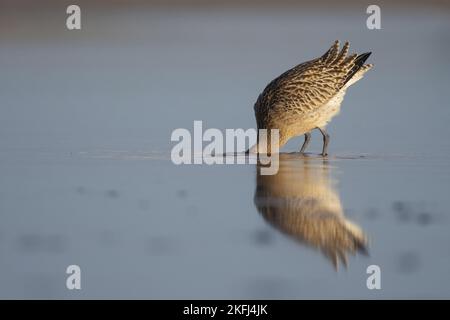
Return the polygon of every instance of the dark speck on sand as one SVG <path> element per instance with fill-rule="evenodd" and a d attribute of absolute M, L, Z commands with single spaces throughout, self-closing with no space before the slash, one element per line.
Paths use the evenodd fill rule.
<path fill-rule="evenodd" d="M 111 189 L 106 192 L 106 196 L 113 199 L 119 198 L 119 192 L 117 190 Z"/>

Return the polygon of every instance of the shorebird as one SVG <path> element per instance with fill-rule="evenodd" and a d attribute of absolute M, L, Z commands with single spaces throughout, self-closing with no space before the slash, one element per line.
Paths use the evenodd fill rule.
<path fill-rule="evenodd" d="M 279 149 L 292 137 L 304 135 L 305 139 L 299 153 L 304 153 L 310 141 L 312 130 L 317 129 L 323 134 L 323 143 L 322 156 L 326 156 L 329 142 L 329 135 L 325 128 L 332 118 L 338 114 L 345 94 L 348 87 L 360 79 L 374 65 L 370 64 L 364 64 L 372 52 L 348 55 L 349 42 L 345 42 L 341 51 L 339 51 L 340 45 L 337 39 L 329 50 L 319 58 L 302 63 L 285 72 L 270 82 L 259 96 L 254 106 L 255 115 L 258 129 L 279 129 Z M 257 144 L 247 151 L 253 153 L 264 152 L 266 144 L 269 152 L 270 150 L 270 130 L 268 131 L 267 141 L 259 140 Z"/>
<path fill-rule="evenodd" d="M 330 167 L 326 163 L 322 164 L 312 161 L 308 158 L 304 158 L 300 163 L 295 156 L 289 154 L 280 154 L 280 164 L 278 173 L 274 175 L 266 175 L 256 174 L 256 186 L 254 198 L 254 203 L 258 211 L 269 224 L 289 237 L 320 251 L 332 262 L 336 270 L 340 261 L 347 266 L 347 254 L 359 252 L 367 255 L 367 239 L 362 229 L 356 224 L 345 217 L 339 195 L 333 187 L 333 182 L 330 178 L 329 171 Z"/>

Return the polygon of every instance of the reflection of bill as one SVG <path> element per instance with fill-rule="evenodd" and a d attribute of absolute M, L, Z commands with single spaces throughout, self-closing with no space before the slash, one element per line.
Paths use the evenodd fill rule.
<path fill-rule="evenodd" d="M 316 249 L 321 251 L 333 264 L 336 269 L 340 260 L 347 266 L 347 253 L 354 254 L 358 251 L 366 253 L 366 238 L 360 227 L 345 218 L 339 196 L 332 186 L 329 176 L 329 166 L 324 161 L 317 164 L 317 160 L 305 158 L 300 159 L 296 156 L 292 156 L 285 154 L 280 154 L 279 172 L 275 175 L 267 176 L 257 174 L 256 188 L 254 202 L 257 209 L 268 223 L 283 233 Z"/>
<path fill-rule="evenodd" d="M 225 129 L 225 136 L 220 129 L 210 128 L 203 131 L 203 121 L 194 121 L 193 131 L 192 135 L 188 129 L 180 128 L 173 130 L 171 137 L 171 141 L 179 142 L 171 149 L 171 159 L 173 163 L 177 165 L 184 164 L 255 164 L 258 162 L 262 165 L 260 170 L 262 175 L 272 175 L 277 173 L 278 169 L 279 133 L 279 129 L 249 129 L 245 130 L 241 129 Z M 253 144 L 252 149 L 247 147 Z M 245 153 L 242 152 L 247 149 Z"/>

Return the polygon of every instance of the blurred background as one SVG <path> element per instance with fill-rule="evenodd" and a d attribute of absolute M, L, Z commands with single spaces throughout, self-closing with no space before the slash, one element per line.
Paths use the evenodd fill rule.
<path fill-rule="evenodd" d="M 114 298 L 305 298 L 450 297 L 450 280 L 446 273 L 450 266 L 448 198 L 450 183 L 450 140 L 448 94 L 450 79 L 450 3 L 446 1 L 338 1 L 188 1 L 0 1 L 0 298 Z M 360 226 L 370 239 L 370 257 L 355 256 L 349 263 L 349 270 L 337 272 L 318 251 L 296 242 L 263 220 L 254 204 L 255 166 L 175 166 L 170 162 L 170 135 L 175 128 L 192 128 L 194 120 L 203 120 L 206 128 L 255 128 L 253 103 L 268 82 L 292 66 L 323 54 L 336 39 L 351 41 L 350 52 L 373 52 L 368 62 L 376 64 L 373 70 L 347 92 L 340 115 L 330 124 L 330 153 L 334 155 L 326 165 L 314 158 L 311 167 L 327 166 L 327 177 L 320 178 L 325 194 L 337 194 L 346 216 Z M 82 290 L 76 292 L 65 289 L 65 267 L 76 263 L 82 268 Z M 366 266 L 379 264 L 383 273 L 382 291 L 366 290 Z M 66 7 L 71 4 L 80 5 L 82 30 L 66 30 Z M 372 3 L 381 7 L 381 30 L 368 30 L 366 8 Z M 293 139 L 282 151 L 297 152 L 303 139 Z M 311 152 L 320 152 L 320 134 L 314 132 Z"/>

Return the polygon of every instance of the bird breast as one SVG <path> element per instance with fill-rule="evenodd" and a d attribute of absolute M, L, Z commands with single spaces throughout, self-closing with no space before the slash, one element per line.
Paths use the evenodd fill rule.
<path fill-rule="evenodd" d="M 316 127 L 322 127 L 326 126 L 329 121 L 340 112 L 341 105 L 343 101 L 346 92 L 346 88 L 343 88 L 334 96 L 327 102 L 321 107 L 316 110 L 317 116 Z"/>

